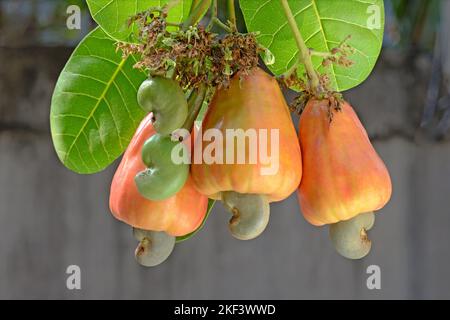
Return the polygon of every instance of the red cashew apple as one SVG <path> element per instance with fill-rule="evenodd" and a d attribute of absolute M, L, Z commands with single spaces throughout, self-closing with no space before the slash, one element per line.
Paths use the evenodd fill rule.
<path fill-rule="evenodd" d="M 142 122 L 136 132 L 113 178 L 110 194 L 110 208 L 113 215 L 118 219 L 132 226 L 135 238 L 140 242 L 135 253 L 135 257 L 140 264 L 146 266 L 156 266 L 168 258 L 174 248 L 176 236 L 183 236 L 196 230 L 204 219 L 207 209 L 208 199 L 196 190 L 190 177 L 180 191 L 170 198 L 159 201 L 152 201 L 145 198 L 140 194 L 135 183 L 135 175 L 147 168 L 143 162 L 141 152 L 144 143 L 156 133 L 152 124 L 152 114 L 150 113 Z"/>
<path fill-rule="evenodd" d="M 165 200 L 159 201 L 151 201 L 146 199 L 140 195 L 134 181 L 136 174 L 146 168 L 141 156 L 141 150 L 146 140 L 156 133 L 152 125 L 152 114 L 150 113 L 142 122 L 136 132 L 114 176 L 111 187 L 110 198 L 110 208 L 114 216 L 118 219 L 134 227 L 147 230 L 160 231 L 164 231 L 173 236 L 183 236 L 196 230 L 202 222 L 206 212 L 208 199 L 195 189 L 191 178 L 188 179 L 184 187 L 175 195 Z"/>

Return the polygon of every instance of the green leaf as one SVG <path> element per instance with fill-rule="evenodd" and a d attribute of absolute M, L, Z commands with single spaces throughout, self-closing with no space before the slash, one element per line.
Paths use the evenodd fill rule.
<path fill-rule="evenodd" d="M 303 38 L 309 48 L 322 52 L 329 52 L 340 44 L 347 36 L 351 35 L 351 39 L 347 42 L 355 49 L 355 53 L 349 57 L 355 64 L 351 67 L 347 68 L 333 64 L 327 67 L 321 66 L 322 58 L 313 56 L 313 64 L 319 72 L 328 74 L 333 89 L 337 91 L 344 91 L 359 85 L 369 76 L 375 65 L 381 50 L 384 30 L 384 4 L 382 0 L 289 0 L 289 4 Z M 270 50 L 275 56 L 275 64 L 268 66 L 275 75 L 281 75 L 298 61 L 298 49 L 279 0 L 240 0 L 241 7 L 247 27 L 250 32 L 260 32 L 258 39 L 259 43 Z M 305 72 L 302 64 L 299 73 L 301 77 Z M 379 19 L 375 19 L 378 12 Z"/>
<path fill-rule="evenodd" d="M 145 73 L 132 68 L 137 60 L 132 56 L 124 60 L 115 49 L 114 42 L 100 28 L 96 28 L 77 47 L 64 68 L 58 80 L 53 94 L 50 117 L 51 131 L 55 148 L 62 163 L 70 169 L 78 173 L 87 174 L 101 171 L 114 161 L 125 150 L 144 114 L 137 102 L 137 90 L 146 77 Z"/>
<path fill-rule="evenodd" d="M 207 219 L 209 216 L 216 201 L 211 199 L 209 199 L 208 203 L 207 212 L 200 226 L 194 231 L 193 232 L 183 236 L 179 237 L 176 238 L 176 243 L 179 243 L 187 240 L 193 236 L 199 231 L 202 229 L 205 224 Z"/>
<path fill-rule="evenodd" d="M 119 41 L 134 42 L 133 36 L 136 30 L 136 26 L 134 23 L 130 28 L 128 25 L 129 18 L 152 7 L 160 7 L 168 3 L 171 0 L 86 0 L 90 11 L 93 18 L 104 31 L 112 38 Z M 170 9 L 167 21 L 175 23 L 180 23 L 188 17 L 190 11 L 192 0 L 179 0 L 178 4 Z"/>

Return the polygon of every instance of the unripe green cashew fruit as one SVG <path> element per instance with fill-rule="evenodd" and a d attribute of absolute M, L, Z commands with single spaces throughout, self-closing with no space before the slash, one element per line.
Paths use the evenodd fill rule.
<path fill-rule="evenodd" d="M 172 150 L 177 147 L 186 148 L 186 146 L 180 142 L 171 140 L 170 136 L 163 136 L 159 134 L 155 134 L 146 141 L 142 149 L 142 159 L 147 168 L 136 175 L 135 182 L 139 192 L 144 197 L 152 201 L 164 200 L 174 195 L 180 191 L 185 184 L 189 174 L 189 165 L 187 162 L 179 163 L 175 163 L 172 158 Z M 183 154 L 188 155 L 187 150 L 182 150 Z"/>
<path fill-rule="evenodd" d="M 146 80 L 142 83 L 138 91 L 137 98 L 139 104 L 144 111 L 149 112 L 153 112 L 153 126 L 156 131 L 161 134 L 169 134 L 183 125 L 187 117 L 188 111 L 188 104 L 182 89 L 180 87 L 177 82 L 171 79 L 157 76 Z"/>

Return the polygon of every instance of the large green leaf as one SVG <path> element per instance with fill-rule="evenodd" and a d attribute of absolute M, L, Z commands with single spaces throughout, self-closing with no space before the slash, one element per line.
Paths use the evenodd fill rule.
<path fill-rule="evenodd" d="M 50 117 L 52 137 L 58 156 L 65 166 L 76 172 L 85 174 L 98 172 L 108 166 L 125 150 L 144 114 L 137 102 L 136 93 L 141 83 L 146 77 L 145 73 L 132 68 L 136 61 L 135 57 L 131 56 L 127 59 L 122 59 L 120 52 L 116 52 L 114 42 L 98 27 L 88 35 L 75 50 L 62 72 L 57 82 L 53 96 Z"/>
<path fill-rule="evenodd" d="M 93 18 L 106 33 L 112 38 L 119 41 L 134 42 L 133 35 L 136 27 L 133 23 L 132 27 L 128 27 L 128 19 L 138 13 L 146 10 L 152 7 L 160 7 L 169 2 L 171 0 L 86 0 L 90 11 Z M 181 23 L 189 14 L 192 2 L 192 0 L 180 0 L 179 3 L 170 10 L 168 18 L 168 22 Z"/>
<path fill-rule="evenodd" d="M 333 48 L 338 46 L 348 35 L 352 36 L 348 42 L 355 50 L 354 54 L 349 57 L 354 63 L 353 67 L 347 68 L 333 64 L 327 67 L 321 66 L 322 59 L 318 57 L 313 57 L 313 63 L 319 72 L 328 74 L 333 88 L 337 91 L 344 91 L 356 86 L 366 79 L 374 67 L 381 50 L 384 28 L 384 5 L 383 0 L 290 0 L 288 2 L 303 38 L 309 48 L 323 52 L 328 52 Z M 275 63 L 269 67 L 274 74 L 280 75 L 286 72 L 298 59 L 298 49 L 279 0 L 240 0 L 241 7 L 248 30 L 254 32 L 259 31 L 258 41 L 262 45 L 270 49 L 276 59 Z M 379 12 L 378 27 L 374 22 L 373 17 Z M 305 71 L 301 67 L 298 74 L 303 75 Z"/>

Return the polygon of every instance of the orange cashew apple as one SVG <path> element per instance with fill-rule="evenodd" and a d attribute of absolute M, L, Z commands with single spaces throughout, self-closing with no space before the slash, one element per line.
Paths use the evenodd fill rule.
<path fill-rule="evenodd" d="M 255 68 L 247 74 L 238 73 L 232 77 L 229 88 L 217 89 L 201 126 L 201 133 L 195 137 L 194 160 L 191 169 L 195 185 L 200 192 L 211 198 L 220 199 L 233 215 L 229 225 L 231 233 L 238 239 L 247 240 L 258 236 L 267 226 L 270 211 L 269 202 L 284 200 L 295 191 L 300 182 L 302 174 L 300 147 L 288 108 L 282 93 L 276 80 L 259 68 Z M 200 164 L 195 158 L 198 154 L 204 157 Z M 204 158 L 211 154 L 215 161 L 208 161 Z M 205 144 L 204 139 L 210 142 Z"/>
<path fill-rule="evenodd" d="M 303 176 L 298 191 L 298 197 L 302 212 L 307 221 L 316 226 L 332 224 L 330 232 L 333 242 L 340 253 L 347 257 L 355 259 L 365 255 L 370 249 L 370 244 L 366 232 L 373 224 L 373 216 L 372 212 L 383 208 L 390 199 L 392 190 L 391 181 L 387 168 L 374 149 L 365 130 L 351 106 L 347 102 L 343 102 L 337 109 L 331 106 L 329 101 L 312 99 L 307 104 L 300 119 L 299 139 L 303 157 Z"/>

